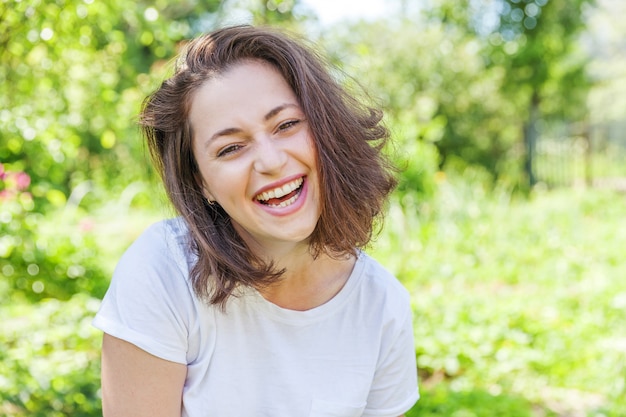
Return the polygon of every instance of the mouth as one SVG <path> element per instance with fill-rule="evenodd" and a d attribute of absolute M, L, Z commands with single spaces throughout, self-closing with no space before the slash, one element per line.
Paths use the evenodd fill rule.
<path fill-rule="evenodd" d="M 304 177 L 300 177 L 281 186 L 261 193 L 255 196 L 255 200 L 264 205 L 274 208 L 283 208 L 291 205 L 297 200 L 302 190 L 304 182 Z"/>

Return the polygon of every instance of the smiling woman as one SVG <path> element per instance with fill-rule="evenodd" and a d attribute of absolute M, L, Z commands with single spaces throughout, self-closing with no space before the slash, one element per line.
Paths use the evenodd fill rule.
<path fill-rule="evenodd" d="M 373 225 L 395 183 L 391 167 L 381 152 L 388 133 L 380 124 L 381 113 L 360 104 L 336 83 L 317 54 L 292 38 L 270 29 L 245 26 L 222 29 L 192 41 L 173 74 L 143 105 L 142 127 L 170 198 L 181 217 L 160 222 L 145 232 L 129 249 L 120 262 L 94 324 L 105 332 L 102 360 L 103 413 L 107 416 L 397 416 L 408 410 L 418 398 L 411 312 L 408 293 L 390 273 L 359 249 L 370 241 Z"/>
<path fill-rule="evenodd" d="M 279 72 L 264 61 L 245 61 L 235 66 L 222 75 L 204 83 L 193 96 L 189 118 L 193 133 L 193 151 L 207 199 L 218 204 L 229 216 L 235 229 L 247 246 L 252 247 L 266 259 L 277 259 L 286 251 L 307 252 L 311 236 L 320 216 L 320 196 L 317 169 L 317 155 L 306 118 L 292 90 Z"/>

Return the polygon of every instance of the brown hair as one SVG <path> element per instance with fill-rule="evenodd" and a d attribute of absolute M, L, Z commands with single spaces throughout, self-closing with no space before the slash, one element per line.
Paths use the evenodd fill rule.
<path fill-rule="evenodd" d="M 235 230 L 228 215 L 217 203 L 209 205 L 202 192 L 202 180 L 192 150 L 192 131 L 189 120 L 189 112 L 194 93 L 203 83 L 244 60 L 259 60 L 271 64 L 280 72 L 294 92 L 307 119 L 317 152 L 321 194 L 321 216 L 310 240 L 310 250 L 315 257 L 323 252 L 334 257 L 355 253 L 356 249 L 364 246 L 371 240 L 375 219 L 380 215 L 386 198 L 396 184 L 391 165 L 381 151 L 388 138 L 388 132 L 381 124 L 382 113 L 359 102 L 332 77 L 322 59 L 304 43 L 273 29 L 248 26 L 235 26 L 221 29 L 193 40 L 179 60 L 173 76 L 163 82 L 159 89 L 145 99 L 140 121 L 155 165 L 161 176 L 170 199 L 189 227 L 191 250 L 197 255 L 197 260 L 190 273 L 195 294 L 211 303 L 223 305 L 239 284 L 259 287 L 276 282 L 284 272 L 263 261 L 248 248 Z"/>

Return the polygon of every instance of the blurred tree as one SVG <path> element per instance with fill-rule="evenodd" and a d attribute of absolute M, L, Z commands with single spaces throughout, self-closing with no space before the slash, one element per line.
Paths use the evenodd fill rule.
<path fill-rule="evenodd" d="M 495 68 L 487 68 L 480 53 L 481 45 L 475 37 L 456 26 L 449 26 L 437 21 L 412 16 L 356 24 L 338 27 L 325 35 L 325 42 L 338 63 L 381 102 L 386 111 L 388 124 L 393 129 L 399 148 L 398 156 L 401 164 L 407 166 L 402 176 L 400 190 L 415 190 L 427 193 L 432 186 L 432 174 L 443 167 L 479 165 L 493 173 L 502 174 L 507 171 L 506 162 L 510 160 L 507 156 L 517 138 L 515 130 L 511 128 L 510 120 L 515 114 L 511 105 L 502 96 L 498 88 L 502 81 L 502 72 Z"/>
<path fill-rule="evenodd" d="M 32 177 L 32 190 L 37 203 L 63 204 L 72 187 L 88 179 L 108 188 L 114 187 L 117 182 L 128 182 L 146 169 L 133 161 L 141 154 L 136 140 L 133 116 L 137 111 L 141 98 L 150 85 L 149 69 L 158 61 L 172 56 L 177 42 L 198 31 L 204 16 L 218 8 L 220 0 L 185 0 L 172 5 L 164 1 L 151 2 L 118 0 L 95 2 L 87 0 L 25 1 L 3 0 L 0 6 L 0 82 L 4 90 L 0 98 L 0 160 L 14 169 L 26 171 Z"/>
<path fill-rule="evenodd" d="M 3 171 L 17 178 L 29 178 L 28 185 L 0 181 L 0 268 L 14 294 L 20 293 L 33 300 L 47 297 L 66 298 L 79 290 L 99 296 L 106 287 L 106 277 L 97 266 L 94 242 L 76 225 L 56 219 L 61 229 L 48 234 L 44 214 L 67 205 L 77 207 L 85 196 L 83 207 L 94 208 L 87 203 L 116 199 L 131 181 L 147 178 L 148 167 L 143 158 L 143 148 L 137 134 L 134 119 L 142 99 L 162 78 L 165 66 L 160 64 L 174 55 L 178 42 L 206 28 L 208 17 L 219 8 L 219 0 L 185 0 L 177 3 L 118 0 L 104 2 L 87 0 L 25 1 L 1 0 L 0 7 L 0 160 Z"/>
<path fill-rule="evenodd" d="M 297 33 L 302 31 L 302 24 L 314 21 L 316 17 L 312 10 L 300 0 L 225 0 L 221 3 L 220 16 L 220 20 L 228 24 L 237 24 L 246 23 L 269 26 L 279 27 L 285 29 L 292 30 Z"/>
<path fill-rule="evenodd" d="M 539 119 L 578 120 L 585 117 L 585 100 L 589 85 L 585 76 L 587 57 L 579 47 L 579 36 L 584 27 L 585 7 L 594 0 L 496 0 L 488 2 L 464 0 L 433 0 L 413 13 L 408 13 L 408 5 L 402 1 L 402 14 L 376 23 L 363 23 L 344 29 L 335 29 L 340 43 L 334 47 L 340 62 L 354 63 L 349 54 L 356 52 L 358 65 L 365 67 L 358 80 L 374 83 L 394 119 L 402 120 L 399 126 L 415 125 L 407 140 L 428 140 L 435 144 L 441 155 L 441 166 L 480 165 L 497 177 L 505 176 L 514 182 L 520 181 L 520 156 L 524 154 L 522 144 L 531 151 L 538 129 Z"/>
<path fill-rule="evenodd" d="M 304 17 L 297 9 L 298 0 L 245 1 L 241 0 L 186 0 L 176 1 L 114 0 L 102 3 L 89 0 L 34 0 L 29 2 L 14 0 L 1 0 L 0 5 L 0 81 L 4 88 L 0 98 L 0 160 L 11 169 L 26 171 L 32 177 L 32 191 L 38 206 L 42 203 L 62 204 L 76 185 L 89 179 L 106 189 L 118 188 L 143 175 L 146 170 L 143 163 L 136 163 L 142 156 L 142 148 L 137 138 L 134 119 L 143 96 L 153 88 L 169 66 L 162 64 L 174 56 L 179 42 L 219 26 L 233 8 L 247 9 L 256 23 L 284 26 Z"/>
<path fill-rule="evenodd" d="M 296 0 L 258 0 L 257 7 L 250 9 L 253 13 L 255 23 L 267 25 L 277 25 L 289 23 L 294 20 L 294 14 L 293 12 Z"/>
<path fill-rule="evenodd" d="M 626 26 L 622 22 L 626 21 L 626 3 L 621 0 L 597 0 L 598 6 L 595 13 L 590 16 L 584 44 L 589 51 L 593 58 L 589 71 L 594 82 L 589 102 L 591 122 L 596 124 L 623 121 L 626 116 Z"/>
<path fill-rule="evenodd" d="M 532 157 L 539 130 L 538 124 L 540 119 L 581 120 L 586 117 L 586 97 L 590 87 L 586 72 L 588 57 L 580 47 L 580 36 L 585 27 L 585 9 L 593 4 L 595 0 L 499 0 L 490 4 L 491 10 L 483 10 L 476 15 L 487 14 L 492 16 L 491 20 L 475 20 L 474 29 L 478 34 L 487 38 L 484 50 L 489 65 L 503 68 L 505 72 L 502 87 L 504 94 L 516 103 L 523 118 L 523 140 L 526 150 L 525 168 L 530 186 L 535 183 L 532 167 Z"/>

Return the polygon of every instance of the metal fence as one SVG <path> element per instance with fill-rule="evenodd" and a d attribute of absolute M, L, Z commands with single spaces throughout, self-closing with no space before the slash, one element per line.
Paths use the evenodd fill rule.
<path fill-rule="evenodd" d="M 584 185 L 585 186 L 617 188 L 626 191 L 626 120 L 596 124 L 576 124 L 544 126 L 540 131 L 534 149 L 535 153 L 532 159 L 533 174 L 537 181 L 551 187 Z"/>

